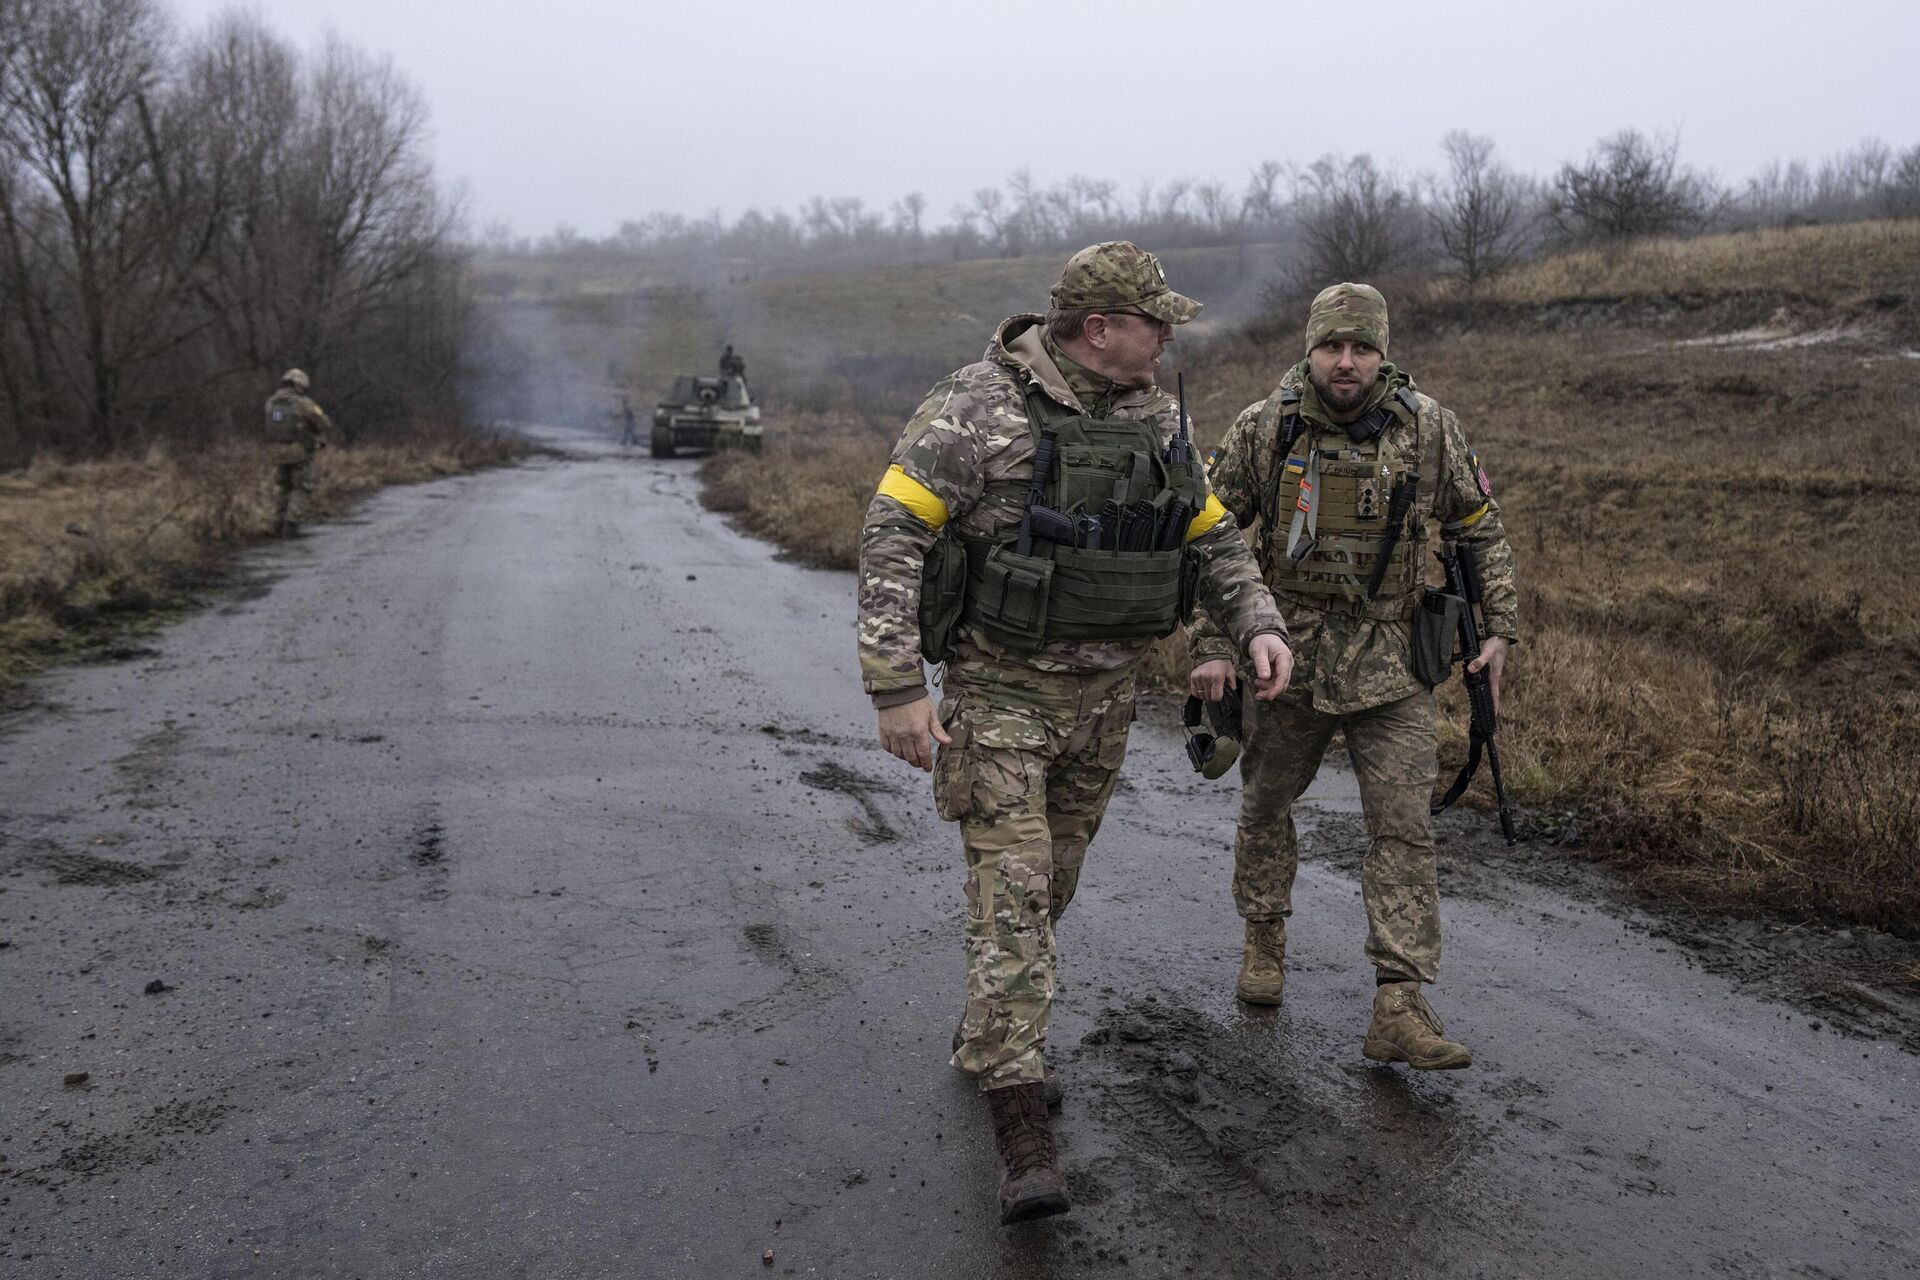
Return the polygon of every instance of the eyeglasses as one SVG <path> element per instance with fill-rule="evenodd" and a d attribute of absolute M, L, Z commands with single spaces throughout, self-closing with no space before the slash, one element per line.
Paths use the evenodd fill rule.
<path fill-rule="evenodd" d="M 1130 309 L 1103 309 L 1098 314 L 1109 316 L 1120 315 L 1143 319 L 1156 328 L 1164 326 L 1170 327 L 1169 323 L 1142 311 Z"/>

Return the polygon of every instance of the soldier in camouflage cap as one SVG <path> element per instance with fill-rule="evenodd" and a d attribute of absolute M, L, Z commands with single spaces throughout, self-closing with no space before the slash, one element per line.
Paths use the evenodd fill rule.
<path fill-rule="evenodd" d="M 860 552 L 858 646 L 864 686 L 874 702 L 885 749 L 934 774 L 935 807 L 942 819 L 959 822 L 965 854 L 966 1003 L 950 1062 L 985 1090 L 1000 1155 L 1003 1222 L 1060 1212 L 1068 1206 L 1047 1115 L 1045 1040 L 1054 988 L 1055 925 L 1074 895 L 1086 851 L 1112 794 L 1134 712 L 1135 668 L 1152 642 L 1152 630 L 1130 630 L 1081 598 L 1055 604 L 1045 624 L 1023 641 L 996 630 L 986 595 L 1003 602 L 1019 584 L 996 572 L 1068 574 L 1075 558 L 1061 543 L 1013 554 L 1040 447 L 1096 421 L 1103 439 L 1122 438 L 1129 463 L 1119 482 L 1128 503 L 1168 516 L 1143 563 L 1191 572 L 1218 643 L 1244 660 L 1264 698 L 1278 695 L 1290 668 L 1283 624 L 1235 522 L 1207 491 L 1203 470 L 1187 467 L 1176 507 L 1164 451 L 1179 427 L 1175 400 L 1154 384 L 1159 355 L 1199 305 L 1170 290 L 1154 256 L 1117 241 L 1083 250 L 1068 263 L 1047 316 L 1017 315 L 1000 325 L 984 358 L 940 380 L 914 414 L 867 511 Z M 961 551 L 965 591 L 946 661 L 937 717 L 923 677 L 922 573 Z M 1070 451 L 1060 452 L 1042 486 L 1066 486 Z M 1068 638 L 1050 630 L 1071 604 L 1084 624 Z M 1132 553 L 1115 550 L 1080 557 L 1110 563 Z"/>
<path fill-rule="evenodd" d="M 1167 324 L 1178 325 L 1194 320 L 1203 305 L 1170 289 L 1157 257 L 1127 241 L 1103 242 L 1081 250 L 1069 260 L 1058 283 L 1050 290 L 1052 309 L 1063 312 L 1078 309 L 1135 309 Z"/>
<path fill-rule="evenodd" d="M 1327 287 L 1318 294 L 1311 305 L 1307 324 L 1305 353 L 1310 357 L 1314 349 L 1332 340 L 1347 339 L 1371 346 L 1384 357 L 1388 352 L 1389 324 L 1385 298 L 1376 288 L 1364 284 L 1342 283 Z"/>
<path fill-rule="evenodd" d="M 1271 396 L 1246 408 L 1226 435 L 1210 477 L 1221 500 L 1242 524 L 1261 521 L 1256 547 L 1265 577 L 1286 616 L 1297 660 L 1292 686 L 1280 701 L 1250 706 L 1241 762 L 1243 795 L 1235 842 L 1234 900 L 1247 925 L 1237 995 L 1250 1004 L 1279 1004 L 1283 992 L 1285 930 L 1298 856 L 1291 806 L 1307 788 L 1336 729 L 1343 732 L 1359 785 L 1369 840 L 1360 878 L 1370 927 L 1365 952 L 1377 972 L 1373 1017 L 1362 1046 L 1366 1057 L 1425 1069 L 1469 1066 L 1467 1047 L 1449 1040 L 1421 988 L 1436 979 L 1441 939 L 1429 804 L 1436 770 L 1434 695 L 1414 671 L 1411 625 L 1423 588 L 1430 519 L 1476 560 L 1484 582 L 1487 640 L 1472 664 L 1489 672 L 1496 696 L 1507 649 L 1518 637 L 1512 553 L 1486 473 L 1455 418 L 1385 359 L 1389 332 L 1386 300 L 1369 285 L 1338 283 L 1321 292 L 1310 305 L 1305 359 L 1286 373 Z M 1192 692 L 1216 698 L 1236 681 L 1232 647 L 1202 619 L 1192 635 Z M 1389 532 L 1390 494 L 1404 483 L 1412 496 L 1409 523 Z M 1380 560 L 1387 562 L 1377 594 L 1368 591 Z"/>
<path fill-rule="evenodd" d="M 284 373 L 279 387 L 265 404 L 266 440 L 273 448 L 272 459 L 274 467 L 273 533 L 277 537 L 296 536 L 300 519 L 304 519 L 312 488 L 313 458 L 318 449 L 339 438 L 329 417 L 307 395 L 309 378 L 301 369 L 293 368 Z"/>

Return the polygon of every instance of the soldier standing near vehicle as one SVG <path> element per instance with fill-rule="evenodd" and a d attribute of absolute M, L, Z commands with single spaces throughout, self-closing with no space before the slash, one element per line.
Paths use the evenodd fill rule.
<path fill-rule="evenodd" d="M 622 446 L 629 446 L 637 443 L 637 421 L 627 396 L 622 396 L 621 409 L 621 417 L 623 426 L 621 442 Z"/>
<path fill-rule="evenodd" d="M 722 376 L 744 378 L 746 366 L 743 358 L 735 354 L 734 350 L 729 343 L 725 348 L 719 362 L 719 370 Z"/>
<path fill-rule="evenodd" d="M 1287 372 L 1273 394 L 1243 411 L 1224 439 L 1210 477 L 1224 505 L 1240 521 L 1262 520 L 1257 552 L 1267 581 L 1285 614 L 1297 662 L 1289 693 L 1271 704 L 1248 708 L 1248 735 L 1241 758 L 1243 794 L 1235 842 L 1234 900 L 1247 925 L 1237 995 L 1249 1004 L 1279 1004 L 1283 993 L 1285 932 L 1298 858 L 1291 807 L 1311 782 L 1335 729 L 1343 730 L 1358 782 L 1369 839 L 1360 878 L 1370 928 L 1365 951 L 1378 979 L 1363 1055 L 1427 1069 L 1470 1066 L 1469 1049 L 1451 1041 L 1420 989 L 1437 978 L 1441 934 L 1429 805 L 1437 766 L 1431 667 L 1414 659 L 1430 517 L 1477 563 L 1483 582 L 1488 637 L 1470 663 L 1489 672 L 1496 698 L 1507 647 L 1518 640 L 1513 558 L 1489 481 L 1455 418 L 1389 362 L 1386 300 L 1370 285 L 1342 283 L 1323 290 L 1310 306 L 1304 360 Z M 1192 693 L 1216 701 L 1235 683 L 1233 646 L 1203 620 L 1192 635 Z"/>
<path fill-rule="evenodd" d="M 1067 263 L 1046 317 L 1019 314 L 1000 325 L 984 359 L 939 381 L 911 419 L 867 512 L 861 546 L 858 641 L 863 681 L 877 708 L 880 738 L 888 751 L 933 774 L 939 816 L 961 824 L 966 860 L 967 1002 L 950 1061 L 985 1090 L 1000 1153 L 1002 1221 L 1041 1216 L 1068 1208 L 1047 1114 L 1043 1049 L 1054 988 L 1055 925 L 1074 893 L 1084 857 L 1110 797 L 1133 715 L 1135 665 L 1155 637 L 1172 631 L 1195 596 L 1255 673 L 1261 698 L 1285 688 L 1291 664 L 1283 624 L 1234 521 L 1208 491 L 1204 470 L 1176 447 L 1180 412 L 1154 381 L 1160 353 L 1200 305 L 1170 289 L 1155 257 L 1126 242 L 1085 248 Z M 938 718 L 923 683 L 922 658 L 946 663 Z"/>
<path fill-rule="evenodd" d="M 297 536 L 299 523 L 306 515 L 312 489 L 312 462 L 315 452 L 337 437 L 337 431 L 322 409 L 306 395 L 310 379 L 298 368 L 288 370 L 265 406 L 267 442 L 273 446 L 274 479 L 273 534 L 277 537 Z"/>

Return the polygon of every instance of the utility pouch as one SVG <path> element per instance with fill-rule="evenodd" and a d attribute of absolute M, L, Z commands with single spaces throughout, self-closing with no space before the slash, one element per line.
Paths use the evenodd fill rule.
<path fill-rule="evenodd" d="M 1190 624 L 1199 596 L 1199 583 L 1202 567 L 1200 557 L 1183 549 L 1179 578 L 1179 595 L 1177 609 L 1178 619 L 1182 625 Z"/>
<path fill-rule="evenodd" d="M 976 591 L 975 612 L 996 639 L 1018 648 L 1033 649 L 1040 647 L 1045 633 L 1055 564 L 1051 559 L 1021 555 L 1005 545 L 992 547 L 985 555 L 977 581 L 970 586 Z"/>
<path fill-rule="evenodd" d="M 1428 687 L 1436 687 L 1445 682 L 1451 674 L 1460 619 L 1467 605 L 1461 597 L 1430 590 L 1423 594 L 1414 616 L 1412 642 L 1412 667 L 1415 678 Z"/>
<path fill-rule="evenodd" d="M 1179 620 L 1181 551 L 1132 553 L 1055 547 L 1049 606 L 1049 638 L 1065 640 L 1146 639 L 1171 633 Z"/>
<path fill-rule="evenodd" d="M 937 665 L 946 661 L 950 654 L 964 608 L 967 579 L 966 553 L 955 538 L 943 531 L 926 554 L 923 566 L 918 614 L 921 653 L 927 662 Z"/>

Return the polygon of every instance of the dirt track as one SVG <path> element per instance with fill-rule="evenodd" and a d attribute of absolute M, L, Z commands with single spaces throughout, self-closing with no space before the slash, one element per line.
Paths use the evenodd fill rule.
<path fill-rule="evenodd" d="M 959 998 L 957 839 L 933 815 L 924 779 L 878 750 L 852 670 L 851 578 L 785 566 L 696 506 L 691 463 L 656 463 L 576 442 L 577 456 L 385 494 L 353 521 L 251 561 L 250 584 L 152 640 L 154 654 L 38 680 L 34 707 L 0 722 L 0 1263 L 7 1276 L 1395 1276 L 1898 1276 L 1920 1272 L 1920 1092 L 1912 1008 L 1866 991 L 1862 1014 L 1838 1020 L 1774 996 L 1761 964 L 1725 964 L 1751 933 L 1657 918 L 1483 854 L 1477 816 L 1446 828 L 1447 960 L 1435 1002 L 1478 1059 L 1471 1071 L 1418 1077 L 1359 1058 L 1367 998 L 1351 792 L 1332 774 L 1315 793 L 1315 860 L 1302 874 L 1287 1008 L 1251 1013 L 1230 999 L 1239 930 L 1227 895 L 1232 789 L 1196 780 L 1171 734 L 1143 725 L 1061 939 L 1063 995 L 1052 1042 L 1069 1096 L 1060 1126 L 1077 1207 L 1070 1217 L 1003 1232 L 994 1222 L 992 1156 L 976 1097 L 944 1063 Z"/>

